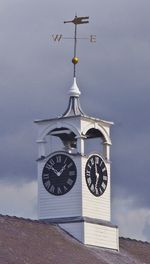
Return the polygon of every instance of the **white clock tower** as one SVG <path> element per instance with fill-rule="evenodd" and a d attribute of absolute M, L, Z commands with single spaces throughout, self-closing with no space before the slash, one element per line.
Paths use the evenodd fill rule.
<path fill-rule="evenodd" d="M 56 223 L 81 242 L 87 245 L 97 246 L 110 249 L 119 250 L 119 236 L 118 227 L 111 223 L 111 186 L 110 153 L 111 140 L 110 137 L 110 127 L 114 123 L 85 115 L 81 108 L 79 98 L 81 94 L 76 82 L 76 64 L 79 60 L 76 56 L 76 30 L 78 24 L 88 23 L 88 17 L 76 17 L 71 22 L 75 24 L 75 48 L 74 57 L 72 61 L 74 65 L 74 77 L 73 84 L 69 91 L 69 103 L 67 109 L 63 115 L 57 118 L 40 120 L 34 121 L 38 126 L 38 138 L 37 142 L 38 146 L 38 215 L 39 219 L 47 221 L 50 223 Z"/>

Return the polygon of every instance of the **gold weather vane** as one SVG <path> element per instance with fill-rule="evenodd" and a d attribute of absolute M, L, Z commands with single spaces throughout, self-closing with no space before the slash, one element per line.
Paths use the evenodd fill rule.
<path fill-rule="evenodd" d="M 77 35 L 77 25 L 84 24 L 90 23 L 89 22 L 89 16 L 83 17 L 77 17 L 77 14 L 74 19 L 70 21 L 64 21 L 64 23 L 73 23 L 75 26 L 74 36 L 73 38 L 67 37 L 63 37 L 63 35 L 61 34 L 52 35 L 53 40 L 56 42 L 56 41 L 60 42 L 61 39 L 74 39 L 74 56 L 72 60 L 72 62 L 74 66 L 74 79 L 76 76 L 76 64 L 77 64 L 79 60 L 76 54 L 77 54 L 77 40 L 80 39 L 89 39 L 87 38 L 78 38 Z M 95 43 L 96 41 L 96 35 L 90 35 L 90 42 L 91 42 Z"/>

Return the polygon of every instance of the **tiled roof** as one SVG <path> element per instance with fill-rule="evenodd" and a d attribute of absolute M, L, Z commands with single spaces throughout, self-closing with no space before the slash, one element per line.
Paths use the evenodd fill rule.
<path fill-rule="evenodd" d="M 56 225 L 44 223 L 40 221 L 0 215 L 0 264 L 70 264 L 138 264 L 150 264 L 150 243 L 138 241 L 125 238 L 120 238 L 120 253 L 117 252 L 83 245 L 74 239 Z"/>

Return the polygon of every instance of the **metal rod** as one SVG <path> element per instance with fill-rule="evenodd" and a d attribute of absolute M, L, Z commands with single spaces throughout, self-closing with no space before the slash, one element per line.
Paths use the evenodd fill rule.
<path fill-rule="evenodd" d="M 76 57 L 77 47 L 77 24 L 75 24 L 75 28 L 74 41 L 74 57 Z M 76 64 L 74 64 L 74 77 L 76 77 Z"/>
<path fill-rule="evenodd" d="M 72 60 L 73 66 L 74 64 L 74 69 L 73 74 L 75 78 L 76 76 L 76 65 L 78 62 L 78 58 L 76 57 L 77 51 L 77 39 L 81 39 L 79 38 L 77 38 L 77 25 L 82 24 L 84 24 L 89 23 L 88 19 L 89 19 L 88 15 L 87 17 L 77 17 L 77 15 L 75 15 L 75 18 L 73 20 L 69 21 L 64 21 L 64 23 L 74 23 L 75 27 L 74 38 L 74 58 Z M 71 38 L 65 38 L 68 39 L 73 39 Z M 88 39 L 86 38 L 80 38 L 83 39 Z"/>
<path fill-rule="evenodd" d="M 84 40 L 85 39 L 86 40 L 90 38 L 86 37 L 79 37 L 76 39 L 80 39 Z M 71 40 L 75 38 L 73 37 L 63 37 L 63 39 L 71 39 Z"/>

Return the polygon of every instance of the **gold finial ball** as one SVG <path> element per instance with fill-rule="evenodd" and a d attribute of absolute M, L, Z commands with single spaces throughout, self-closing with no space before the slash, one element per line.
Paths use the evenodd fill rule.
<path fill-rule="evenodd" d="M 78 63 L 79 60 L 78 57 L 74 57 L 72 60 L 72 62 L 74 65 Z"/>

